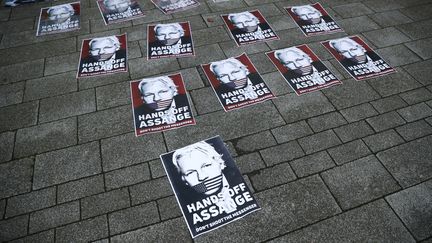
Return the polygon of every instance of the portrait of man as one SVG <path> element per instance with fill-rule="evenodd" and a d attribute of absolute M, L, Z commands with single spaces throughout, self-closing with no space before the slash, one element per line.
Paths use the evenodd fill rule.
<path fill-rule="evenodd" d="M 203 64 L 202 67 L 222 105 L 226 111 L 242 107 L 267 100 L 273 98 L 274 96 L 245 53 L 243 55 L 209 63 L 210 64 Z"/>
<path fill-rule="evenodd" d="M 322 62 L 312 51 L 307 45 L 302 45 L 293 47 L 280 49 L 266 54 L 298 95 L 317 90 L 337 84 L 341 83 L 336 77 Z"/>
<path fill-rule="evenodd" d="M 233 36 L 236 41 L 237 45 L 241 45 L 253 43 L 259 41 L 274 40 L 279 39 L 275 33 L 262 15 L 257 9 L 253 11 L 247 11 L 243 12 L 226 14 L 221 16 L 230 31 L 231 35 Z"/>
<path fill-rule="evenodd" d="M 309 36 L 319 34 L 324 34 L 332 32 L 338 32 L 342 30 L 329 15 L 318 2 L 317 4 L 296 6 L 285 8 L 290 15 L 306 36 Z"/>
<path fill-rule="evenodd" d="M 189 102 L 185 90 L 183 81 L 180 74 L 175 74 L 175 75 L 147 78 L 140 80 L 131 82 L 132 98 L 133 102 L 135 123 L 136 134 L 140 135 L 144 133 L 162 130 L 166 130 L 172 127 L 178 127 L 177 123 L 181 122 L 187 125 L 195 124 L 190 108 Z M 184 122 L 188 120 L 188 124 Z"/>
<path fill-rule="evenodd" d="M 341 64 L 352 76 L 358 80 L 365 79 L 363 78 L 378 76 L 396 71 L 388 65 L 385 61 L 362 40 L 359 37 L 355 36 L 353 37 L 347 37 L 336 39 L 330 40 L 322 43 L 336 58 Z"/>
<path fill-rule="evenodd" d="M 193 42 L 191 33 L 190 22 L 183 22 L 179 23 L 172 23 L 164 24 L 148 25 L 148 59 L 156 59 L 166 57 L 170 57 L 191 56 L 195 55 L 194 52 Z"/>
<path fill-rule="evenodd" d="M 155 6 L 159 8 L 164 14 L 169 14 L 180 11 L 199 6 L 199 2 L 195 0 L 151 0 Z"/>
<path fill-rule="evenodd" d="M 106 25 L 113 23 L 121 22 L 140 17 L 145 16 L 139 4 L 136 0 L 98 0 L 98 6 L 103 17 Z"/>
<path fill-rule="evenodd" d="M 101 37 L 90 39 L 83 40 L 79 70 L 78 77 L 92 76 L 122 71 L 127 71 L 127 67 L 126 62 L 127 62 L 126 41 L 126 34 L 119 36 L 113 36 Z"/>
<path fill-rule="evenodd" d="M 233 221 L 259 209 L 258 205 L 251 193 L 221 138 L 217 136 L 212 138 L 192 144 L 168 153 L 161 155 L 162 162 L 189 228 L 193 238 L 215 228 Z M 243 213 L 238 213 L 241 209 Z"/>
<path fill-rule="evenodd" d="M 41 9 L 37 33 L 37 35 L 51 34 L 79 29 L 79 20 L 80 2 L 75 2 L 77 3 L 64 4 Z"/>

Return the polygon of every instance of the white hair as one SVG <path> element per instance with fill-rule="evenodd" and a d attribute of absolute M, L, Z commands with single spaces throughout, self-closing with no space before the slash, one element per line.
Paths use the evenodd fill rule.
<path fill-rule="evenodd" d="M 277 49 L 274 53 L 274 57 L 278 60 L 281 61 L 280 58 L 280 56 L 282 53 L 293 52 L 299 55 L 309 59 L 311 63 L 312 61 L 312 60 L 310 56 L 302 50 L 296 47 L 289 47 L 291 48 L 286 48 L 278 50 Z"/>
<path fill-rule="evenodd" d="M 115 36 L 109 36 L 107 37 L 102 37 L 94 38 L 90 40 L 89 44 L 90 50 L 91 48 L 93 43 L 105 40 L 109 40 L 112 44 L 116 46 L 116 50 L 119 50 L 121 45 L 119 39 Z"/>
<path fill-rule="evenodd" d="M 208 142 L 200 141 L 202 142 L 195 143 L 182 148 L 175 151 L 172 158 L 172 161 L 178 172 L 180 172 L 179 160 L 183 157 L 189 155 L 193 152 L 197 151 L 203 153 L 215 162 L 220 163 L 222 170 L 226 167 L 225 161 L 222 158 L 222 154 L 220 154 L 216 151 L 214 147 L 207 143 Z M 190 161 L 191 163 L 195 161 Z"/>
<path fill-rule="evenodd" d="M 49 16 L 50 14 L 50 12 L 58 9 L 65 9 L 73 15 L 75 12 L 75 11 L 72 5 L 70 4 L 62 4 L 64 5 L 59 5 L 48 8 L 47 13 Z"/>
<path fill-rule="evenodd" d="M 255 20 L 259 23 L 260 22 L 258 18 L 254 15 L 251 13 L 247 11 L 244 12 L 236 13 L 229 14 L 227 18 L 232 22 L 233 22 L 233 18 L 235 18 L 239 16 L 244 15 L 250 18 L 250 19 L 254 19 Z"/>
<path fill-rule="evenodd" d="M 158 24 L 154 27 L 154 31 L 157 35 L 157 30 L 160 28 L 172 27 L 176 29 L 181 35 L 182 36 L 184 36 L 185 31 L 184 30 L 182 26 L 178 23 L 171 23 L 167 24 Z"/>
<path fill-rule="evenodd" d="M 106 4 L 108 3 L 113 0 L 105 0 L 103 1 L 104 5 L 108 5 Z M 131 0 L 124 0 L 122 1 L 129 2 L 130 4 Z"/>
<path fill-rule="evenodd" d="M 297 15 L 297 10 L 302 9 L 309 9 L 311 11 L 319 13 L 320 16 L 322 16 L 321 12 L 319 10 L 312 6 L 308 5 L 303 5 L 299 6 L 293 6 L 291 9 L 291 11 Z"/>
<path fill-rule="evenodd" d="M 336 46 L 343 42 L 345 42 L 351 44 L 351 45 L 359 47 L 365 51 L 366 51 L 364 47 L 357 42 L 348 37 L 343 37 L 345 38 L 341 38 L 332 40 L 329 41 L 329 45 L 334 49 L 338 51 L 339 51 L 337 47 Z"/>
<path fill-rule="evenodd" d="M 174 82 L 170 77 L 166 76 L 159 76 L 161 77 L 157 77 L 142 79 L 138 85 L 138 88 L 140 92 L 143 96 L 144 92 L 143 91 L 143 86 L 147 84 L 151 85 L 155 83 L 156 82 L 160 82 L 167 86 L 168 88 L 173 90 L 174 92 L 174 96 L 178 94 L 177 87 Z"/>
<path fill-rule="evenodd" d="M 247 66 L 237 59 L 232 57 L 224 60 L 213 62 L 210 65 L 210 70 L 217 76 L 215 72 L 215 68 L 216 68 L 221 65 L 223 65 L 227 63 L 229 63 L 241 69 L 245 70 L 247 75 L 250 73 L 247 67 Z"/>

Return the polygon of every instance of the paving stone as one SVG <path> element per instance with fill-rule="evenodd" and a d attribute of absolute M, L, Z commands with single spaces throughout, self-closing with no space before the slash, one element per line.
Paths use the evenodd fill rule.
<path fill-rule="evenodd" d="M 16 160 L 6 163 L 0 164 L 0 185 L 2 185 L 0 188 L 0 199 L 16 195 L 27 192 L 31 190 L 32 179 L 33 169 L 33 160 L 28 158 L 24 159 Z"/>
<path fill-rule="evenodd" d="M 40 105 L 39 118 L 41 122 L 45 122 L 59 119 L 67 117 L 79 115 L 96 111 L 95 95 L 94 90 L 89 89 L 82 91 L 64 95 L 45 99 L 41 100 Z M 52 104 L 56 104 L 55 106 Z"/>
<path fill-rule="evenodd" d="M 378 116 L 366 119 L 366 120 L 374 129 L 377 132 L 392 128 L 406 123 L 396 112 L 392 111 Z"/>
<path fill-rule="evenodd" d="M 259 133 L 243 137 L 243 138 L 238 139 L 235 143 L 235 148 L 240 151 L 243 152 L 250 152 L 276 145 L 276 141 L 275 139 L 269 131 L 264 131 Z"/>
<path fill-rule="evenodd" d="M 273 135 L 275 136 L 277 142 L 279 143 L 283 143 L 289 141 L 309 135 L 313 133 L 311 129 L 305 121 L 302 121 L 294 123 L 279 127 L 271 130 Z"/>
<path fill-rule="evenodd" d="M 76 132 L 77 134 L 77 123 L 75 118 L 71 118 L 67 119 L 26 128 L 20 129 L 17 131 L 14 154 L 14 157 L 22 157 L 65 147 L 77 144 Z"/>
<path fill-rule="evenodd" d="M 26 19 L 15 20 L 2 23 L 2 26 L 0 26 L 0 33 L 11 33 L 24 31 L 28 30 L 32 30 L 34 25 L 35 19 L 33 18 L 24 18 Z"/>
<path fill-rule="evenodd" d="M 123 135 L 102 140 L 101 144 L 102 154 L 103 170 L 108 171 L 139 163 L 153 159 L 158 158 L 160 154 L 166 152 L 162 135 L 159 133 L 145 135 L 145 137 L 137 138 L 133 134 L 129 133 Z"/>
<path fill-rule="evenodd" d="M 409 123 L 403 126 L 396 128 L 396 130 L 404 139 L 409 141 L 415 139 L 431 134 L 432 134 L 432 127 L 427 123 L 423 120 L 422 120 L 414 122 L 410 123 Z"/>
<path fill-rule="evenodd" d="M 420 88 L 418 89 L 409 91 L 399 95 L 406 102 L 411 105 L 414 104 L 424 101 L 427 101 L 432 99 L 432 94 L 431 92 L 424 88 Z"/>
<path fill-rule="evenodd" d="M 79 202 L 77 201 L 59 205 L 39 211 L 30 214 L 29 232 L 33 233 L 45 230 L 52 228 L 70 223 L 79 220 L 80 216 L 79 207 Z"/>
<path fill-rule="evenodd" d="M 303 241 L 324 242 L 346 242 L 350 241 L 361 242 L 415 242 L 409 232 L 394 213 L 383 200 L 376 201 L 325 220 L 297 231 L 278 238 L 272 241 L 273 243 L 280 242 L 299 242 Z"/>
<path fill-rule="evenodd" d="M 5 133 L 0 133 L 0 162 L 3 162 L 8 161 L 12 159 L 13 150 L 14 146 L 15 133 L 13 132 L 3 132 Z"/>
<path fill-rule="evenodd" d="M 128 82 L 131 80 L 130 76 L 128 72 L 121 72 L 123 73 L 118 73 L 114 75 L 105 75 L 97 77 L 85 78 L 83 78 L 79 79 L 79 89 L 81 90 L 96 87 L 114 83 L 123 82 Z"/>
<path fill-rule="evenodd" d="M 404 65 L 420 61 L 421 59 L 414 53 L 405 46 L 401 44 L 397 45 L 383 48 L 377 50 L 377 52 L 382 58 L 388 62 L 390 66 L 395 67 Z"/>
<path fill-rule="evenodd" d="M 5 210 L 6 204 L 6 199 L 4 200 L 0 200 L 0 218 L 3 219 L 4 215 L 6 208 Z"/>
<path fill-rule="evenodd" d="M 357 34 L 364 32 L 379 29 L 380 27 L 377 23 L 373 21 L 370 17 L 366 16 L 359 16 L 357 17 L 349 18 L 338 20 L 337 22 L 340 26 L 348 35 Z"/>
<path fill-rule="evenodd" d="M 155 202 L 149 202 L 151 203 L 144 204 L 119 211 L 109 214 L 108 218 L 109 222 L 110 234 L 116 234 L 128 231 L 155 223 L 159 221 L 158 209 Z"/>
<path fill-rule="evenodd" d="M 398 68 L 398 72 L 380 77 L 375 78 L 368 81 L 371 86 L 382 96 L 384 97 L 404 92 L 413 89 L 417 88 L 421 86 L 417 81 L 407 74 L 399 69 Z"/>
<path fill-rule="evenodd" d="M 398 10 L 394 10 L 392 11 L 388 11 L 374 14 L 370 16 L 377 24 L 378 22 L 380 26 L 385 27 L 399 25 L 409 23 L 414 21 L 402 13 Z"/>
<path fill-rule="evenodd" d="M 428 19 L 432 13 L 431 9 L 432 5 L 430 4 L 426 4 L 428 5 L 421 5 L 405 8 L 401 10 L 403 13 L 414 20 L 419 20 Z"/>
<path fill-rule="evenodd" d="M 44 43 L 35 43 L 31 45 L 16 47 L 5 49 L 0 49 L 0 56 L 6 56 L 9 58 L 4 58 L 0 60 L 0 66 L 11 64 L 19 63 L 23 60 L 33 60 L 69 53 L 76 52 L 76 37 L 71 37 L 69 38 L 65 38 L 60 41 L 56 40 L 43 42 Z M 39 71 L 40 73 L 43 69 Z"/>
<path fill-rule="evenodd" d="M 29 102 L 6 107 L 0 108 L 0 114 L 3 114 L 0 117 L 0 132 L 9 130 L 13 130 L 24 127 L 35 125 L 37 121 L 38 102 Z"/>
<path fill-rule="evenodd" d="M 331 112 L 333 113 L 329 113 L 312 118 L 308 119 L 308 123 L 314 131 L 314 132 L 318 132 L 340 126 L 347 123 L 346 121 L 340 113 L 336 112 Z"/>
<path fill-rule="evenodd" d="M 334 162 L 333 161 L 329 155 L 324 151 L 320 151 L 322 152 L 315 153 L 290 162 L 290 164 L 294 171 L 297 176 L 302 177 L 308 176 L 312 174 L 320 172 L 326 170 L 335 166 Z"/>
<path fill-rule="evenodd" d="M 273 72 L 277 71 L 276 67 L 264 53 L 259 53 L 255 54 L 249 55 L 249 57 L 251 61 L 254 65 L 260 74 L 261 73 L 266 73 Z"/>
<path fill-rule="evenodd" d="M 414 105 L 403 108 L 397 111 L 407 122 L 410 122 L 432 116 L 432 110 L 429 106 L 424 103 L 421 103 Z"/>
<path fill-rule="evenodd" d="M 126 208 L 130 206 L 130 201 L 128 192 L 127 188 L 115 190 L 100 194 L 95 195 L 81 199 L 81 217 L 85 219 L 91 217 L 110 212 L 120 209 Z"/>
<path fill-rule="evenodd" d="M 159 224 L 154 225 L 139 229 L 134 231 L 127 232 L 110 238 L 111 243 L 137 242 L 158 242 L 156 241 L 165 242 L 193 242 L 191 238 L 185 222 L 183 218 L 176 218 L 176 219 L 165 221 Z"/>
<path fill-rule="evenodd" d="M 213 44 L 220 42 L 231 40 L 229 35 L 228 34 L 225 30 L 223 26 L 216 26 L 218 27 L 213 27 L 194 31 L 193 35 L 194 45 L 196 47 Z"/>
<path fill-rule="evenodd" d="M 192 126 L 164 132 L 166 143 L 169 151 L 189 144 L 193 141 L 200 141 L 209 137 L 208 131 L 213 131 L 213 134 L 218 134 L 226 141 L 236 138 L 245 136 L 252 134 L 278 126 L 283 125 L 284 121 L 275 108 L 270 102 L 263 102 L 265 103 L 258 104 L 230 112 L 224 112 L 220 111 L 196 117 L 197 123 L 200 126 Z"/>
<path fill-rule="evenodd" d="M 22 215 L 24 216 L 15 217 L 10 219 L 4 220 L 0 220 L 0 238 L 2 241 L 6 241 L 14 239 L 25 236 L 27 234 L 28 224 L 28 215 Z"/>
<path fill-rule="evenodd" d="M 131 103 L 130 92 L 130 85 L 126 82 L 121 82 L 123 83 L 118 83 L 110 85 L 100 87 L 96 88 L 96 96 L 97 110 L 101 110 L 113 107 L 129 104 Z"/>
<path fill-rule="evenodd" d="M 432 20 L 428 19 L 430 20 L 419 21 L 402 25 L 398 26 L 398 29 L 402 30 L 402 31 L 413 39 L 420 39 L 424 38 L 431 37 L 432 35 L 429 31 L 426 31 L 432 23 Z"/>
<path fill-rule="evenodd" d="M 422 240 L 432 236 L 432 225 L 429 223 L 432 216 L 432 205 L 429 203 L 432 199 L 432 179 L 423 183 L 388 196 L 386 198 L 392 208 L 414 235 L 417 240 Z"/>
<path fill-rule="evenodd" d="M 0 19 L 1 21 L 5 21 L 8 20 L 10 15 L 11 9 L 8 9 L 4 8 L 0 10 Z"/>
<path fill-rule="evenodd" d="M 384 151 L 377 154 L 377 156 L 384 165 L 399 183 L 403 187 L 405 188 L 423 181 L 432 177 L 432 164 L 429 162 L 432 161 L 432 150 L 429 148 L 432 141 L 432 136 L 427 137 L 412 141 L 408 143 L 400 145 Z"/>
<path fill-rule="evenodd" d="M 397 29 L 393 27 L 389 27 L 387 28 L 375 30 L 368 32 L 362 34 L 368 39 L 377 47 L 385 47 L 399 44 L 407 42 L 409 42 L 411 39 Z"/>
<path fill-rule="evenodd" d="M 24 100 L 26 101 L 40 99 L 58 95 L 69 93 L 77 90 L 77 82 L 74 71 L 46 77 L 29 80 L 26 82 L 25 89 Z"/>
<path fill-rule="evenodd" d="M 164 178 L 155 179 L 147 182 L 145 182 L 129 187 L 132 205 L 136 205 L 142 203 L 150 201 L 164 197 L 169 196 L 173 194 L 168 180 L 165 176 Z M 147 193 L 151 191 L 154 193 Z"/>
<path fill-rule="evenodd" d="M 375 157 L 372 155 L 343 165 L 329 170 L 322 173 L 323 180 L 324 180 L 344 210 L 357 206 L 400 189 L 396 182 Z"/>
<path fill-rule="evenodd" d="M 22 214 L 53 206 L 56 204 L 56 188 L 54 187 L 44 189 L 13 197 L 8 199 L 8 202 L 6 210 L 6 217 L 11 217 Z"/>
<path fill-rule="evenodd" d="M 396 96 L 392 96 L 373 101 L 371 103 L 374 107 L 379 113 L 384 113 L 401 108 L 407 106 L 403 99 L 402 100 L 399 96 L 395 95 Z"/>
<path fill-rule="evenodd" d="M 118 188 L 135 184 L 145 181 L 150 179 L 150 171 L 147 164 L 140 164 L 135 166 L 127 167 L 123 169 L 112 171 L 105 174 L 105 182 L 107 190 L 115 189 Z"/>
<path fill-rule="evenodd" d="M 334 129 L 334 130 L 338 136 L 344 143 L 373 134 L 374 133 L 371 127 L 364 121 L 360 121 L 360 122 L 353 123 Z"/>
<path fill-rule="evenodd" d="M 0 86 L 0 107 L 21 103 L 23 99 L 24 88 L 24 84 L 25 83 L 22 82 L 18 83 L 14 83 Z"/>
<path fill-rule="evenodd" d="M 240 156 L 234 159 L 241 172 L 243 174 L 249 173 L 266 167 L 265 164 L 259 154 L 260 153 L 254 152 L 256 153 L 252 153 L 241 156 Z"/>
<path fill-rule="evenodd" d="M 422 58 L 425 59 L 430 59 L 432 56 L 432 47 L 431 49 L 432 42 L 432 38 L 427 38 L 429 39 L 416 40 L 418 41 L 411 42 L 404 44 L 410 49 Z"/>
<path fill-rule="evenodd" d="M 45 76 L 62 73 L 70 71 L 74 71 L 75 72 L 70 72 L 76 77 L 76 73 L 79 62 L 80 54 L 79 52 L 75 52 L 77 53 L 72 53 L 64 55 L 62 55 L 46 58 L 45 65 L 44 74 Z"/>
<path fill-rule="evenodd" d="M 290 163 L 282 163 L 269 168 L 265 168 L 250 176 L 250 178 L 254 186 L 258 190 L 263 190 L 292 181 L 296 179 L 296 177 L 289 164 Z"/>
<path fill-rule="evenodd" d="M 366 82 L 357 82 L 352 79 L 348 79 L 350 80 L 345 80 L 343 85 L 339 85 L 337 89 L 328 89 L 322 90 L 326 96 L 330 101 L 336 108 L 341 109 L 353 106 L 374 100 L 380 97 Z"/>
<path fill-rule="evenodd" d="M 424 85 L 432 84 L 432 77 L 431 79 L 429 68 L 431 64 L 432 66 L 432 60 L 427 60 L 425 61 L 419 62 L 405 66 L 404 67 L 405 70 L 417 80 L 423 84 Z"/>
<path fill-rule="evenodd" d="M 71 238 L 76 242 L 88 242 L 94 240 L 100 239 L 108 236 L 108 226 L 106 216 L 101 216 L 90 219 L 72 224 L 56 229 L 56 242 L 70 242 Z"/>
<path fill-rule="evenodd" d="M 59 185 L 57 191 L 57 201 L 60 203 L 71 201 L 89 196 L 100 193 L 104 192 L 104 179 L 102 175 L 98 175 L 89 177 Z"/>
<path fill-rule="evenodd" d="M 204 87 L 206 88 L 203 88 L 191 91 L 191 96 L 197 110 L 198 114 L 204 114 L 216 111 L 221 110 L 223 109 L 221 104 L 214 92 L 213 88 L 209 87 Z"/>
<path fill-rule="evenodd" d="M 365 103 L 360 105 L 341 110 L 340 112 L 349 123 L 354 122 L 365 119 L 366 118 L 377 115 L 378 113 L 369 103 Z"/>
<path fill-rule="evenodd" d="M 330 130 L 318 133 L 299 139 L 299 143 L 304 150 L 306 154 L 310 154 L 327 148 L 332 147 L 341 143 L 339 139 L 335 133 L 331 130 Z"/>
<path fill-rule="evenodd" d="M 298 158 L 304 155 L 303 151 L 297 142 L 298 141 L 294 141 L 268 148 L 260 151 L 265 163 L 269 166 L 270 166 L 283 162 L 289 161 L 293 159 Z"/>
<path fill-rule="evenodd" d="M 50 230 L 46 231 L 31 235 L 17 240 L 11 241 L 11 243 L 32 243 L 37 242 L 52 243 L 56 242 L 54 240 L 54 230 Z"/>
<path fill-rule="evenodd" d="M 367 146 L 364 144 L 362 140 L 354 140 L 356 141 L 349 142 L 347 143 L 334 148 L 329 149 L 328 152 L 332 157 L 338 165 L 339 165 L 358 159 L 370 154 L 371 153 Z"/>
<path fill-rule="evenodd" d="M 402 143 L 405 141 L 393 130 L 387 130 L 387 131 L 372 135 L 367 137 L 363 139 L 370 149 L 375 153 Z"/>
<path fill-rule="evenodd" d="M 187 68 L 199 66 L 199 65 L 209 63 L 215 61 L 221 60 L 227 58 L 218 44 L 212 44 L 210 45 L 203 46 L 197 47 L 195 49 L 195 56 L 193 57 L 183 58 L 178 60 L 181 68 Z"/>
<path fill-rule="evenodd" d="M 198 68 L 190 68 L 186 69 L 182 69 L 181 72 L 182 76 L 185 81 L 185 85 L 187 90 L 191 90 L 200 88 L 204 87 L 204 84 L 202 79 L 197 69 Z"/>
<path fill-rule="evenodd" d="M 133 125 L 133 119 L 130 105 L 127 105 L 118 107 L 84 115 L 78 117 L 78 138 L 80 143 L 116 135 L 123 133 L 132 131 L 134 126 Z M 133 136 L 133 134 L 129 134 L 129 136 Z"/>
<path fill-rule="evenodd" d="M 160 159 L 156 159 L 149 162 L 150 169 L 151 173 L 153 179 L 161 177 L 166 176 L 166 173 L 164 168 Z"/>
<path fill-rule="evenodd" d="M 5 84 L 19 81 L 43 76 L 44 59 L 35 60 L 6 66 L 0 67 L 0 73 L 2 73 L 2 77 L 0 79 L 0 84 Z"/>
<path fill-rule="evenodd" d="M 270 89 L 275 95 L 279 97 L 282 95 L 290 93 L 294 93 L 293 89 L 290 87 L 283 77 L 279 72 L 273 72 L 264 74 L 261 75 Z"/>
<path fill-rule="evenodd" d="M 314 176 L 299 180 L 268 190 L 254 194 L 257 200 L 262 209 L 238 221 L 231 223 L 229 227 L 223 227 L 216 231 L 213 231 L 197 238 L 197 242 L 224 242 L 233 241 L 237 242 L 264 241 L 294 230 L 328 217 L 341 211 L 321 180 L 317 176 Z"/>
<path fill-rule="evenodd" d="M 182 213 L 178 204 L 176 200 L 175 196 L 171 196 L 157 200 L 157 204 L 159 209 L 160 215 L 161 220 L 165 220 L 173 218 L 182 216 Z"/>
<path fill-rule="evenodd" d="M 35 168 L 34 169 L 33 188 L 36 189 L 58 184 L 96 174 L 101 172 L 101 166 L 99 154 L 100 154 L 98 141 L 92 143 L 84 144 L 42 154 L 36 156 Z"/>
<path fill-rule="evenodd" d="M 173 72 L 178 69 L 179 69 L 179 65 L 176 59 L 172 59 L 164 58 L 156 60 L 148 60 L 145 58 L 138 58 L 129 61 L 129 70 L 131 78 L 134 79 L 140 78 L 148 76 L 156 76 L 161 73 L 166 72 Z"/>
<path fill-rule="evenodd" d="M 373 11 L 362 3 L 351 3 L 349 4 L 341 5 L 333 7 L 332 9 L 338 13 L 343 18 L 353 17 L 356 16 L 365 15 L 373 13 Z"/>

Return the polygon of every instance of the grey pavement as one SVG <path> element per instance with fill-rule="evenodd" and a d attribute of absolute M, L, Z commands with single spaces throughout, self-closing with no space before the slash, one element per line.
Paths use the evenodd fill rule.
<path fill-rule="evenodd" d="M 139 0 L 146 12 L 146 17 L 115 25 L 105 26 L 94 0 L 82 0 L 82 28 L 78 31 L 41 37 L 35 36 L 40 7 L 67 2 L 61 1 L 0 9 L 0 242 L 338 242 L 432 242 L 432 0 L 320 0 L 324 7 L 344 29 L 342 33 L 306 38 L 283 9 L 288 6 L 313 3 L 313 0 L 232 0 L 215 4 L 212 0 L 200 0 L 200 7 L 165 16 L 148 0 Z M 195 239 L 191 238 L 159 158 L 160 154 L 219 134 L 227 144 L 247 182 L 252 188 L 262 210 Z M 178 71 L 182 73 L 192 101 L 197 124 L 175 130 L 138 137 L 134 137 L 129 85 L 130 80 Z M 220 105 L 199 65 L 243 53 L 248 53 L 258 70 L 278 97 L 274 100 L 226 113 Z M 341 80 L 344 84 L 300 96 L 295 94 L 267 58 L 265 52 L 306 42 Z M 75 79 L 82 38 L 128 33 L 130 61 L 129 72 L 100 77 Z M 353 80 L 319 42 L 346 35 L 359 35 L 398 71 L 394 74 L 362 81 Z M 150 23 L 191 21 L 197 57 L 146 61 L 146 26 Z M 281 40 L 262 43 L 237 48 L 223 24 L 219 14 L 259 9 L 274 28 Z"/>

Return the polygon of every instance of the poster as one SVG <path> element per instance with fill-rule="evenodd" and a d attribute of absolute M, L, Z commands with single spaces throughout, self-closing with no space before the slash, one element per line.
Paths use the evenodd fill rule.
<path fill-rule="evenodd" d="M 182 77 L 180 72 L 172 75 L 155 77 L 133 81 L 130 83 L 132 104 L 135 128 L 135 135 L 140 136 L 149 133 L 158 132 L 177 128 L 189 125 L 195 125 L 195 121 L 193 115 Z"/>
<path fill-rule="evenodd" d="M 337 60 L 352 77 L 358 81 L 370 78 L 384 75 L 396 72 L 393 68 L 374 51 L 358 36 L 352 36 L 320 42 Z"/>
<path fill-rule="evenodd" d="M 199 6 L 201 4 L 196 0 L 151 0 L 153 4 L 157 7 L 165 14 L 170 14 L 176 12 L 186 10 L 195 7 Z"/>
<path fill-rule="evenodd" d="M 53 6 L 41 9 L 39 18 L 37 31 L 36 35 L 39 36 L 50 34 L 54 34 L 59 33 L 71 31 L 80 29 L 80 1 L 71 3 Z"/>
<path fill-rule="evenodd" d="M 229 111 L 269 100 L 275 97 L 254 66 L 246 54 L 243 54 L 237 57 L 233 57 L 219 61 L 201 65 L 212 87 L 225 111 Z"/>
<path fill-rule="evenodd" d="M 236 165 L 220 137 L 218 136 L 199 142 L 195 143 L 160 156 L 164 167 L 175 195 L 191 234 L 193 238 L 230 223 L 260 209 L 258 204 L 249 189 Z"/>
<path fill-rule="evenodd" d="M 145 16 L 143 11 L 137 0 L 97 0 L 97 3 L 102 16 L 106 25 L 122 22 L 141 17 Z"/>
<path fill-rule="evenodd" d="M 236 42 L 238 46 L 250 44 L 262 41 L 279 40 L 279 38 L 273 30 L 259 10 L 254 10 L 252 11 L 248 11 L 236 13 L 221 15 L 232 36 Z"/>
<path fill-rule="evenodd" d="M 163 58 L 176 57 L 195 56 L 192 36 L 190 24 L 189 22 L 183 22 L 179 23 L 172 23 L 164 24 L 148 25 L 147 34 L 147 60 L 156 59 Z"/>
<path fill-rule="evenodd" d="M 323 63 L 307 45 L 301 45 L 293 47 L 267 52 L 266 54 L 296 93 L 298 95 L 326 88 L 334 85 L 343 84 L 337 78 Z"/>
<path fill-rule="evenodd" d="M 82 43 L 80 59 L 77 76 L 79 78 L 84 77 L 97 76 L 121 72 L 127 72 L 128 65 L 127 64 L 127 38 L 126 33 L 122 35 L 101 37 L 90 39 L 84 39 Z"/>
<path fill-rule="evenodd" d="M 333 19 L 323 8 L 319 2 L 314 4 L 297 6 L 287 7 L 285 9 L 302 31 L 304 35 L 309 36 L 320 35 L 325 34 L 329 34 L 343 31 L 341 28 Z"/>

